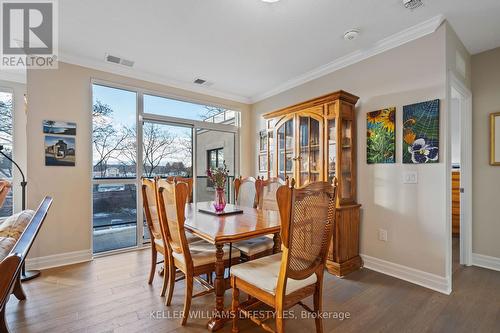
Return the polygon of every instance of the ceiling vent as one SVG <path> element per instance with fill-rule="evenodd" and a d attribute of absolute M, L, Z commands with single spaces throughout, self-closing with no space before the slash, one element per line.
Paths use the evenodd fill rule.
<path fill-rule="evenodd" d="M 129 67 L 133 67 L 134 63 L 134 61 L 129 60 L 119 57 L 108 54 L 105 55 L 105 61 L 113 63 L 118 64 Z"/>
<path fill-rule="evenodd" d="M 403 0 L 403 4 L 405 7 L 406 8 L 412 10 L 416 9 L 422 6 L 423 6 L 423 4 L 422 0 Z"/>
<path fill-rule="evenodd" d="M 194 84 L 204 86 L 209 86 L 213 85 L 213 83 L 201 78 L 196 78 L 193 82 Z"/>

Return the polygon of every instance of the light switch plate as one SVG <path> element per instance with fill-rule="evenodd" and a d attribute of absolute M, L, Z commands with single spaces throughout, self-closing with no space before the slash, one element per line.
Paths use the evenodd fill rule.
<path fill-rule="evenodd" d="M 417 171 L 404 171 L 403 174 L 403 183 L 406 184 L 417 184 L 418 182 L 418 175 Z"/>

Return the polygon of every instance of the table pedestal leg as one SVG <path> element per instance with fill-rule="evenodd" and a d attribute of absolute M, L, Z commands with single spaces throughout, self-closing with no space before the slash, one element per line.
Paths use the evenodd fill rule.
<path fill-rule="evenodd" d="M 273 251 L 274 254 L 279 253 L 281 250 L 281 239 L 279 231 L 278 233 L 275 233 L 273 237 L 274 244 Z"/>
<path fill-rule="evenodd" d="M 216 300 L 215 310 L 213 314 L 214 316 L 208 323 L 208 329 L 213 332 L 223 327 L 226 320 L 223 319 L 226 317 L 223 313 L 224 309 L 224 302 L 225 284 L 224 275 L 223 244 L 216 244 L 216 249 L 215 275 L 216 275 L 214 284 L 215 288 Z"/>

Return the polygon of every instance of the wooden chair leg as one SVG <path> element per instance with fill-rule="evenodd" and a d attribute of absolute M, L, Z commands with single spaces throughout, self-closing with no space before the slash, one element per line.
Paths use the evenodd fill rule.
<path fill-rule="evenodd" d="M 169 281 L 170 276 L 168 272 L 169 271 L 168 266 L 169 265 L 165 264 L 164 265 L 162 280 L 162 286 L 161 297 L 164 297 L 166 292 Z"/>
<path fill-rule="evenodd" d="M 313 298 L 314 307 L 314 311 L 316 312 L 315 322 L 316 330 L 317 333 L 322 333 L 323 331 L 322 319 L 320 314 L 322 311 L 322 284 L 317 284 L 316 287 Z"/>
<path fill-rule="evenodd" d="M 239 315 L 239 290 L 236 285 L 236 280 L 233 276 L 232 279 L 232 284 L 233 288 L 232 297 L 232 311 L 233 315 L 232 324 L 232 333 L 238 333 L 239 331 L 238 323 Z"/>
<path fill-rule="evenodd" d="M 185 297 L 183 313 L 183 317 L 181 323 L 181 325 L 185 325 L 189 316 L 189 312 L 192 298 L 193 288 L 193 276 L 191 275 L 186 275 L 185 284 L 186 284 Z"/>
<path fill-rule="evenodd" d="M 166 274 L 168 273 L 168 289 L 166 303 L 167 306 L 170 306 L 173 294 L 176 277 L 176 269 L 174 265 L 173 266 L 173 262 L 172 258 L 169 258 L 168 268 L 168 272 L 166 270 L 165 273 Z M 165 265 L 167 264 L 166 262 Z"/>
<path fill-rule="evenodd" d="M 276 320 L 275 318 L 276 324 L 276 332 L 279 333 L 283 333 L 285 332 L 284 313 L 282 309 L 278 308 L 276 308 Z"/>
<path fill-rule="evenodd" d="M 13 289 L 13 293 L 17 299 L 21 301 L 26 299 L 26 296 L 22 287 L 20 276 L 19 274 L 18 277 L 17 276 L 16 281 Z"/>
<path fill-rule="evenodd" d="M 152 250 L 151 257 L 151 265 L 149 277 L 148 284 L 152 284 L 155 274 L 157 259 L 157 251 L 154 245 L 155 244 L 152 244 L 151 249 Z"/>

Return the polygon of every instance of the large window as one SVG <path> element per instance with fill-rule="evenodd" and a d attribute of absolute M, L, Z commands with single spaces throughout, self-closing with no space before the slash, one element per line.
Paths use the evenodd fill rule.
<path fill-rule="evenodd" d="M 3 152 L 10 157 L 12 156 L 13 142 L 13 94 L 9 92 L 4 92 L 0 91 L 0 143 L 3 147 Z M 12 164 L 2 155 L 0 155 L 0 179 L 5 179 L 12 181 L 13 174 L 12 173 Z M 5 201 L 3 207 L 0 208 L 0 217 L 12 215 L 13 211 L 13 200 L 12 191 L 11 191 Z"/>
<path fill-rule="evenodd" d="M 93 186 L 93 247 L 94 253 L 102 252 L 130 247 L 137 245 L 137 189 L 136 176 L 137 172 L 136 145 L 136 111 L 137 97 L 135 92 L 98 85 L 93 85 L 93 92 Z"/>
<path fill-rule="evenodd" d="M 218 107 L 186 102 L 144 93 L 130 89 L 115 88 L 104 84 L 93 84 L 93 130 L 92 134 L 93 148 L 93 253 L 99 253 L 142 245 L 150 241 L 150 236 L 142 211 L 141 184 L 140 177 L 184 178 L 194 185 L 190 201 L 213 200 L 213 188 L 207 186 L 206 167 L 210 165 L 219 166 L 225 161 L 233 178 L 234 174 L 239 121 L 239 112 Z"/>

